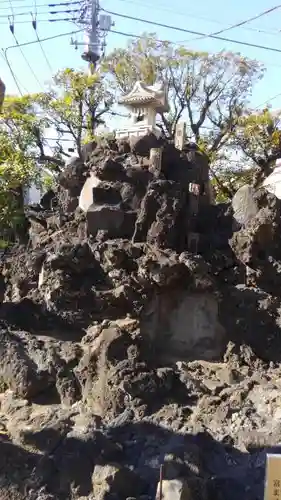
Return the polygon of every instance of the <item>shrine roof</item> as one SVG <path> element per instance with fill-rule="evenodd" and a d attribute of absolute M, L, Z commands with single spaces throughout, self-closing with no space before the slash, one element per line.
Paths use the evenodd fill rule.
<path fill-rule="evenodd" d="M 156 109 L 160 109 L 163 111 L 168 111 L 169 107 L 167 102 L 166 93 L 164 89 L 159 85 L 150 86 L 146 85 L 139 81 L 137 81 L 134 86 L 132 90 L 127 94 L 122 96 L 119 101 L 121 105 L 122 104 L 132 105 L 139 104 L 146 104 L 154 105 Z"/>

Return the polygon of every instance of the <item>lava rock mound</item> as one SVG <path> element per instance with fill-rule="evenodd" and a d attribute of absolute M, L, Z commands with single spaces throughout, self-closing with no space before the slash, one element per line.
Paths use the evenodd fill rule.
<path fill-rule="evenodd" d="M 11 248 L 1 257 L 0 305 L 0 426 L 0 497 L 9 500 L 134 500 L 153 500 L 156 494 L 160 465 L 164 464 L 163 494 L 165 499 L 232 500 L 253 500 L 262 499 L 266 454 L 279 443 L 281 352 L 281 301 L 279 281 L 281 276 L 280 203 L 274 196 L 247 186 L 237 192 L 231 205 L 211 205 L 208 180 L 208 162 L 196 147 L 188 144 L 180 151 L 167 141 L 148 136 L 131 142 L 108 141 L 102 147 L 93 142 L 84 152 L 84 161 L 74 158 L 61 174 L 57 191 L 45 195 L 39 206 L 28 207 L 29 244 Z"/>

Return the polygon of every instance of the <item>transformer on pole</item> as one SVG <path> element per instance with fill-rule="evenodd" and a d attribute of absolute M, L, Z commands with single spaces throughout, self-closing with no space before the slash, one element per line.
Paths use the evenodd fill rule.
<path fill-rule="evenodd" d="M 88 17 L 88 23 L 86 27 L 84 35 L 85 47 L 81 57 L 90 64 L 95 65 L 100 58 L 98 24 L 99 0 L 92 0 L 92 2 L 87 2 L 89 6 L 86 6 L 86 20 Z"/>
<path fill-rule="evenodd" d="M 100 15 L 100 11 L 99 0 L 84 0 L 82 4 L 80 14 L 77 23 L 84 27 L 84 49 L 81 56 L 83 60 L 89 63 L 89 68 L 91 73 L 95 70 L 97 63 L 102 56 L 105 48 L 105 37 L 113 24 L 109 15 Z M 76 46 L 81 45 L 72 40 L 72 44 Z"/>

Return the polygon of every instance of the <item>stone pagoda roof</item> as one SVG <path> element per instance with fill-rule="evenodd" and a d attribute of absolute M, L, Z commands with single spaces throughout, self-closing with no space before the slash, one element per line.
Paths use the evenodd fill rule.
<path fill-rule="evenodd" d="M 135 106 L 148 105 L 155 108 L 159 112 L 165 112 L 169 110 L 169 105 L 168 105 L 166 92 L 163 85 L 156 84 L 152 86 L 145 85 L 143 82 L 137 81 L 132 89 L 129 93 L 125 95 L 120 98 L 119 103 L 124 105 L 131 106 Z"/>

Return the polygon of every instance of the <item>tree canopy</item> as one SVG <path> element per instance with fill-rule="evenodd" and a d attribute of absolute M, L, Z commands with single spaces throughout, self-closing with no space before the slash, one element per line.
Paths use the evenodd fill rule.
<path fill-rule="evenodd" d="M 125 49 L 116 49 L 107 57 L 104 63 L 104 69 L 111 77 L 117 91 L 126 92 L 131 88 L 136 80 L 141 80 L 148 84 L 152 84 L 156 81 L 161 81 L 167 86 L 170 106 L 170 114 L 161 116 L 161 124 L 168 137 L 174 137 L 176 124 L 181 120 L 186 121 L 191 135 L 212 157 L 227 144 L 250 98 L 254 84 L 263 76 L 263 68 L 260 63 L 231 52 L 222 52 L 215 54 L 192 51 L 182 47 L 178 47 L 169 42 L 158 41 L 155 34 L 151 34 L 130 42 Z"/>
<path fill-rule="evenodd" d="M 113 50 L 103 61 L 99 70 L 93 74 L 68 68 L 59 71 L 53 78 L 49 88 L 46 92 L 16 96 L 6 95 L 0 117 L 0 227 L 10 227 L 17 221 L 23 206 L 23 189 L 40 178 L 40 169 L 44 166 L 57 171 L 64 169 L 65 157 L 70 156 L 65 146 L 64 137 L 70 138 L 78 155 L 82 155 L 82 144 L 95 138 L 99 125 L 106 124 L 121 93 L 129 91 L 137 79 L 149 84 L 162 81 L 167 87 L 171 112 L 161 115 L 158 124 L 168 138 L 173 139 L 177 123 L 184 120 L 187 124 L 187 137 L 196 141 L 198 145 L 209 157 L 213 181 L 219 202 L 230 199 L 240 185 L 246 182 L 260 183 L 271 170 L 275 160 L 280 156 L 280 112 L 273 112 L 269 108 L 259 111 L 248 109 L 254 85 L 263 77 L 264 69 L 259 62 L 231 52 L 222 52 L 215 54 L 194 51 L 157 39 L 156 35 L 149 34 L 128 43 L 126 48 Z M 50 132 L 58 139 L 50 145 Z M 237 161 L 233 160 L 234 152 L 237 156 Z"/>
<path fill-rule="evenodd" d="M 81 149 L 83 142 L 91 140 L 95 133 L 97 126 L 105 123 L 105 116 L 111 109 L 113 102 L 113 95 L 107 90 L 105 80 L 99 72 L 89 76 L 87 73 L 67 68 L 67 69 L 60 71 L 54 76 L 52 88 L 50 92 L 44 94 L 38 95 L 37 101 L 40 106 L 47 116 L 49 125 L 55 129 L 59 137 L 68 134 L 72 138 L 77 149 L 78 155 L 81 155 Z"/>
<path fill-rule="evenodd" d="M 233 139 L 234 146 L 244 154 L 246 158 L 250 159 L 256 167 L 256 175 L 254 181 L 256 185 L 260 184 L 264 178 L 270 174 L 275 162 L 281 156 L 281 132 L 280 128 L 281 120 L 281 110 L 273 112 L 267 108 L 260 111 L 255 111 L 245 110 L 243 115 L 240 119 Z"/>
<path fill-rule="evenodd" d="M 48 92 L 21 96 L 6 96 L 2 107 L 0 119 L 0 228 L 13 226 L 23 213 L 23 207 L 24 189 L 35 181 L 39 184 L 42 180 L 41 171 L 43 165 L 59 172 L 65 165 L 64 157 L 69 156 L 60 140 L 65 134 L 69 134 L 79 155 L 81 155 L 82 142 L 92 138 L 97 126 L 103 122 L 104 116 L 112 106 L 112 95 L 105 89 L 105 84 L 101 76 L 97 74 L 90 76 L 85 73 L 67 68 L 54 75 L 51 88 Z M 51 147 L 48 137 L 49 130 L 53 131 L 52 135 L 57 135 L 56 145 Z"/>
<path fill-rule="evenodd" d="M 35 180 L 36 176 L 35 164 L 34 159 L 27 154 L 26 151 L 20 149 L 7 132 L 1 130 L 0 135 L 0 141 L 1 145 L 0 150 L 0 234 L 0 248 L 1 242 L 5 235 L 13 233 L 17 226 L 22 224 L 22 220 L 23 214 L 22 210 L 23 202 L 23 192 L 22 187 L 27 186 Z"/>

